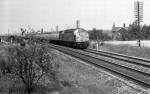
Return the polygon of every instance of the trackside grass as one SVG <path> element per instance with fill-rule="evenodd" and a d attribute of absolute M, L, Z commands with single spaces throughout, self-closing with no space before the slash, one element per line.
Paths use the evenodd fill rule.
<path fill-rule="evenodd" d="M 102 45 L 101 44 L 98 48 L 100 50 L 108 51 L 113 52 L 114 52 L 127 55 L 139 57 L 150 59 L 150 48 L 146 47 L 143 47 L 133 46 L 125 44 L 123 45 L 124 44 L 120 45 L 106 44 Z M 92 48 L 96 46 L 92 46 L 94 45 L 96 44 L 94 44 L 90 47 Z M 93 48 L 96 49 L 97 49 L 97 48 Z"/>

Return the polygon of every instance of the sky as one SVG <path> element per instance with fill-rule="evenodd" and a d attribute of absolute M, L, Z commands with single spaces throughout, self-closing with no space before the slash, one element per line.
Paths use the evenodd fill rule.
<path fill-rule="evenodd" d="M 114 22 L 116 26 L 123 26 L 123 23 L 127 24 L 125 25 L 127 26 L 134 21 L 134 2 L 137 0 L 0 0 L 0 34 L 5 33 L 15 33 L 20 32 L 19 29 L 21 27 L 25 28 L 30 26 L 30 27 L 36 29 L 34 30 L 38 30 L 42 28 L 46 31 L 56 30 L 55 29 L 55 28 L 58 24 L 60 30 L 71 28 L 75 28 L 76 26 L 76 20 L 80 20 L 80 27 L 84 28 L 88 30 L 93 28 L 102 29 L 111 29 Z M 143 24 L 145 24 L 150 25 L 150 11 L 149 13 L 150 5 L 150 0 L 139 0 L 144 3 L 143 4 Z"/>

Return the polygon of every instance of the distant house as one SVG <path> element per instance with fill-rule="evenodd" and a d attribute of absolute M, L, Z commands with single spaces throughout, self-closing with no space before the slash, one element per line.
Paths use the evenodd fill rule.
<path fill-rule="evenodd" d="M 115 40 L 126 40 L 128 39 L 124 36 L 126 35 L 128 31 L 128 27 L 125 27 L 125 24 L 123 24 L 123 27 L 116 27 L 114 23 L 113 25 L 112 30 L 112 39 Z"/>

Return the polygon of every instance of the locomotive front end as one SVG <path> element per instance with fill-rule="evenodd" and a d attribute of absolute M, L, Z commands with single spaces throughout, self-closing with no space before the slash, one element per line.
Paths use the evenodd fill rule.
<path fill-rule="evenodd" d="M 89 35 L 87 31 L 83 29 L 79 28 L 81 29 L 76 29 L 74 33 L 76 43 L 79 49 L 80 48 L 86 49 L 89 45 Z"/>

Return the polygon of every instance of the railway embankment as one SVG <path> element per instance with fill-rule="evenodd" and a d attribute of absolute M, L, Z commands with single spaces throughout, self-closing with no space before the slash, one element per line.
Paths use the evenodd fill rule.
<path fill-rule="evenodd" d="M 81 61 L 64 54 L 56 51 L 58 56 L 58 61 L 59 61 L 61 65 L 60 70 L 61 74 L 60 76 L 61 78 L 69 81 L 74 83 L 75 84 L 71 87 L 66 88 L 66 92 L 67 91 L 71 92 L 68 94 L 73 94 L 75 93 L 73 92 L 78 92 L 77 94 L 113 94 L 148 94 L 148 91 L 140 87 L 136 86 L 132 84 L 127 81 L 125 81 L 107 72 Z M 73 93 L 71 93 L 72 91 Z"/>

